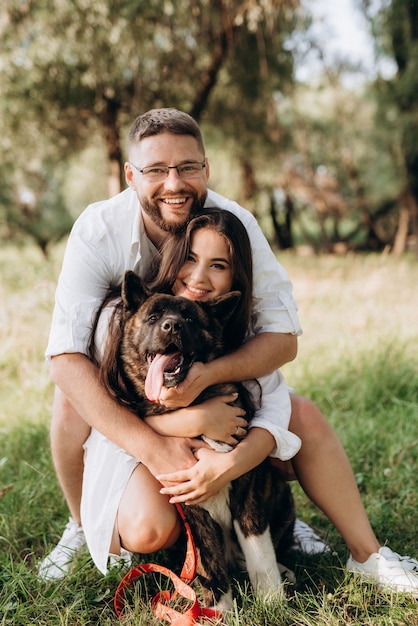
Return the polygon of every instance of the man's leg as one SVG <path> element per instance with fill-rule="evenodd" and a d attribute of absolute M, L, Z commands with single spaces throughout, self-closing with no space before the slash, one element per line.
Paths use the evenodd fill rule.
<path fill-rule="evenodd" d="M 80 508 L 83 472 L 83 445 L 90 432 L 91 428 L 79 415 L 60 390 L 56 387 L 53 405 L 50 433 L 52 457 L 57 477 L 70 511 L 71 516 L 79 525 L 80 521 Z"/>
<path fill-rule="evenodd" d="M 52 457 L 58 480 L 68 505 L 71 517 L 58 544 L 54 549 L 41 563 L 39 569 L 39 578 L 46 580 L 51 580 L 61 578 L 69 571 L 72 561 L 77 553 L 85 544 L 85 539 L 80 524 L 80 508 L 83 472 L 83 445 L 90 432 L 90 427 L 79 415 L 60 390 L 56 388 L 54 396 L 50 433 Z"/>

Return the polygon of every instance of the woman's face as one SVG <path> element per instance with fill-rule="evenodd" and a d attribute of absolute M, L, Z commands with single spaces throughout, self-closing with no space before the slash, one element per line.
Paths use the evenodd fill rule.
<path fill-rule="evenodd" d="M 189 255 L 179 272 L 173 287 L 173 293 L 177 296 L 182 296 L 192 300 L 201 301 L 207 301 L 231 291 L 233 282 L 231 262 L 227 240 L 222 235 L 208 227 L 193 231 Z"/>

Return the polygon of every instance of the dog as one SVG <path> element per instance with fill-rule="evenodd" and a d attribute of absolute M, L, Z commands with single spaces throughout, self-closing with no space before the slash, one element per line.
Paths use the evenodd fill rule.
<path fill-rule="evenodd" d="M 109 368 L 114 371 L 101 373 L 103 380 L 115 397 L 141 417 L 165 413 L 169 410 L 156 402 L 162 387 L 174 387 L 183 381 L 194 361 L 209 362 L 223 354 L 223 330 L 240 300 L 240 292 L 234 292 L 205 303 L 199 303 L 182 297 L 163 294 L 150 294 L 136 274 L 130 271 L 125 274 L 122 287 L 121 300 L 122 310 L 117 350 Z M 257 467 L 229 484 L 202 504 L 186 506 L 186 513 L 196 545 L 198 557 L 197 572 L 202 589 L 204 606 L 213 606 L 221 612 L 232 609 L 232 592 L 228 574 L 228 566 L 234 558 L 234 545 L 238 545 L 244 557 L 250 581 L 255 591 L 263 596 L 284 599 L 285 595 L 278 562 L 293 542 L 294 504 L 289 486 L 267 459 Z M 250 420 L 254 412 L 254 402 L 243 384 L 228 383 L 213 386 L 205 390 L 194 403 L 199 403 L 209 398 L 238 391 L 241 404 L 246 411 L 246 420 Z M 230 450 L 231 446 L 207 440 L 216 450 Z"/>

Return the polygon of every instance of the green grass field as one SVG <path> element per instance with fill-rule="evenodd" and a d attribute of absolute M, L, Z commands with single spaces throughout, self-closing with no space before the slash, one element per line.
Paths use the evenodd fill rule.
<path fill-rule="evenodd" d="M 399 260 L 379 256 L 314 258 L 285 255 L 281 259 L 293 281 L 305 334 L 300 338 L 298 358 L 283 370 L 289 384 L 315 400 L 338 432 L 352 462 L 362 496 L 377 536 L 398 552 L 418 557 L 418 502 L 417 487 L 418 453 L 418 325 L 418 261 L 412 258 Z M 57 246 L 48 264 L 33 247 L 18 249 L 6 247 L 0 248 L 0 341 L 0 624 L 64 626 L 119 623 L 111 605 L 120 574 L 112 573 L 103 579 L 85 555 L 79 559 L 75 572 L 59 584 L 45 585 L 36 580 L 36 566 L 40 558 L 56 543 L 69 516 L 56 482 L 49 452 L 48 431 L 52 389 L 43 357 L 63 246 Z M 294 557 L 298 586 L 286 606 L 261 603 L 252 597 L 244 577 L 236 583 L 236 610 L 226 623 L 234 626 L 313 625 L 418 625 L 418 604 L 409 598 L 376 591 L 372 586 L 360 584 L 344 572 L 347 549 L 336 531 L 296 486 L 294 490 L 299 516 L 322 533 L 333 548 L 331 555 L 316 557 Z M 122 620 L 121 624 L 155 624 L 146 605 L 137 599 L 134 612 Z"/>

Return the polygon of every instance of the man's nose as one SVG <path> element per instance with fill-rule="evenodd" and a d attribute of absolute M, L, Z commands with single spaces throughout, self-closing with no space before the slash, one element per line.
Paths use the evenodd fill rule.
<path fill-rule="evenodd" d="M 166 177 L 165 181 L 165 185 L 172 189 L 173 187 L 177 187 L 182 186 L 183 182 L 179 175 L 178 171 L 175 167 L 168 169 L 168 174 Z"/>

